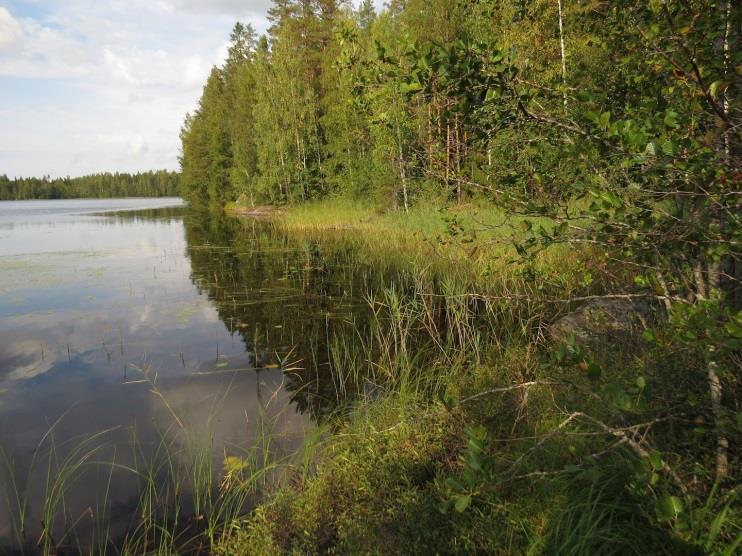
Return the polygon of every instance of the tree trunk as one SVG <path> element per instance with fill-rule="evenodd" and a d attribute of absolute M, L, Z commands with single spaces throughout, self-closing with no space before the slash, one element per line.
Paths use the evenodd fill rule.
<path fill-rule="evenodd" d="M 402 181 L 403 201 L 406 214 L 409 212 L 408 197 L 406 174 L 404 165 L 404 161 L 401 140 L 401 138 L 398 142 L 399 154 L 399 158 L 400 176 Z"/>
<path fill-rule="evenodd" d="M 433 124 L 432 119 L 432 108 L 430 104 L 428 104 L 428 136 L 427 140 L 428 162 L 428 166 L 431 171 L 434 169 L 433 166 L 434 147 L 433 146 L 433 130 L 432 128 Z"/>
<path fill-rule="evenodd" d="M 450 184 L 451 153 L 451 128 L 450 123 L 451 122 L 447 121 L 446 128 L 446 158 L 445 177 L 446 187 Z"/>
<path fill-rule="evenodd" d="M 440 101 L 436 99 L 437 121 L 437 132 L 438 130 L 437 139 L 437 145 L 440 146 L 442 139 L 442 127 L 441 110 Z M 437 153 L 436 160 L 436 169 L 440 171 L 440 157 Z M 438 147 L 438 152 L 440 152 Z"/>
<path fill-rule="evenodd" d="M 283 153 L 283 149 L 279 149 L 279 160 L 282 174 L 281 178 L 278 183 L 279 187 L 279 196 L 284 197 L 283 185 L 283 181 L 285 178 L 285 165 Z"/>
<path fill-rule="evenodd" d="M 295 138 L 297 151 L 297 155 L 302 163 L 301 185 L 302 187 L 302 200 L 306 202 L 306 186 L 305 182 L 306 168 L 306 158 L 305 151 L 303 143 L 300 139 L 298 127 L 295 126 Z"/>
<path fill-rule="evenodd" d="M 730 35 L 731 33 L 731 0 L 727 0 L 725 8 L 725 17 L 723 49 L 723 53 L 725 73 L 728 75 L 732 72 L 731 63 Z M 729 135 L 726 129 L 723 138 L 723 147 L 726 160 L 728 163 L 731 159 Z M 725 115 L 729 114 L 730 99 L 729 95 L 728 88 L 723 92 L 723 111 Z"/>
<path fill-rule="evenodd" d="M 562 74 L 563 88 L 564 86 L 563 97 L 563 102 L 565 113 L 567 109 L 567 72 L 565 48 L 563 17 L 562 0 L 557 0 L 558 5 L 559 23 L 560 49 L 561 53 Z"/>
<path fill-rule="evenodd" d="M 729 444 L 728 440 L 720 428 L 720 423 L 723 414 L 722 401 L 722 387 L 718 372 L 718 365 L 715 359 L 713 348 L 710 348 L 708 356 L 707 369 L 707 373 L 710 390 L 712 407 L 716 425 L 716 478 L 720 481 L 724 479 L 728 476 L 728 456 Z"/>
<path fill-rule="evenodd" d="M 409 213 L 408 198 L 407 183 L 404 159 L 402 139 L 401 131 L 398 119 L 396 121 L 396 129 L 398 152 L 398 157 L 400 176 L 402 184 L 403 200 L 405 212 Z"/>
<path fill-rule="evenodd" d="M 716 471 L 717 480 L 722 480 L 728 476 L 728 457 L 729 443 L 720 426 L 723 417 L 722 396 L 722 386 L 718 374 L 718 367 L 713 346 L 709 350 L 709 358 L 707 367 L 708 377 L 711 392 L 712 408 L 715 418 L 717 430 Z M 723 294 L 721 290 L 721 261 L 711 261 L 708 266 L 708 290 L 712 298 L 720 298 Z"/>
<path fill-rule="evenodd" d="M 722 386 L 719 376 L 715 346 L 709 346 L 707 356 L 706 368 L 711 400 L 711 408 L 714 416 L 716 431 L 716 477 L 719 482 L 728 476 L 728 457 L 729 443 L 721 428 L 720 424 L 723 418 L 722 395 Z M 695 277 L 697 284 L 696 298 L 704 301 L 706 292 L 713 299 L 720 299 L 722 294 L 720 281 L 721 269 L 721 262 L 712 262 L 708 265 L 707 278 L 703 276 L 699 259 L 694 268 Z"/>
<path fill-rule="evenodd" d="M 462 193 L 461 187 L 460 174 L 461 148 L 459 122 L 459 115 L 460 114 L 456 113 L 455 120 L 455 168 L 457 176 L 457 200 L 460 204 L 461 201 Z"/>

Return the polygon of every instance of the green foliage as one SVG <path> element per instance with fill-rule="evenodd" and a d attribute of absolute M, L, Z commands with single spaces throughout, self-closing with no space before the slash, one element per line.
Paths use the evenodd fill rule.
<path fill-rule="evenodd" d="M 179 173 L 162 170 L 134 174 L 116 173 L 107 173 L 71 178 L 18 178 L 12 179 L 0 174 L 0 200 L 49 199 L 82 198 L 147 197 L 179 196 L 180 178 Z"/>
<path fill-rule="evenodd" d="M 639 497 L 625 486 L 631 479 L 628 468 L 619 464 L 612 466 L 592 467 L 573 476 L 568 489 L 569 503 L 565 511 L 551 528 L 547 546 L 545 552 L 551 554 L 573 554 L 578 555 L 601 554 L 682 554 L 689 555 L 702 553 L 699 549 L 690 544 L 672 538 L 654 523 L 650 517 L 637 510 L 643 505 Z M 676 498 L 667 498 L 662 504 L 673 517 L 682 503 Z"/>
<path fill-rule="evenodd" d="M 440 469 L 435 495 L 391 489 L 426 508 L 443 501 L 448 529 L 462 545 L 432 544 L 432 552 L 485 551 L 493 547 L 472 532 L 501 511 L 510 485 L 523 477 L 559 477 L 551 501 L 565 517 L 531 511 L 513 547 L 573 554 L 663 552 L 734 551 L 739 530 L 729 517 L 738 480 L 733 470 L 738 463 L 740 311 L 740 104 L 739 6 L 726 0 L 553 2 L 549 0 L 393 1 L 376 18 L 366 3 L 359 14 L 341 3 L 281 0 L 272 8 L 270 33 L 242 64 L 251 79 L 239 95 L 255 150 L 245 172 L 235 171 L 235 143 L 216 141 L 231 124 L 209 118 L 218 113 L 230 121 L 234 112 L 220 108 L 219 79 L 230 89 L 227 73 L 206 87 L 197 117 L 185 127 L 194 130 L 192 152 L 184 140 L 183 168 L 197 168 L 188 193 L 194 204 L 220 204 L 248 191 L 250 202 L 288 203 L 333 196 L 370 199 L 385 209 L 405 209 L 415 219 L 414 206 L 430 200 L 489 203 L 505 211 L 508 218 L 460 218 L 456 213 L 437 220 L 437 235 L 419 235 L 413 264 L 420 264 L 420 244 L 431 244 L 430 267 L 453 261 L 432 281 L 446 300 L 445 309 L 421 299 L 408 306 L 395 287 L 372 299 L 390 315 L 391 330 L 377 321 L 376 338 L 395 346 L 383 364 L 335 343 L 337 376 L 360 378 L 365 367 L 376 380 L 381 368 L 406 395 L 416 371 L 451 366 L 453 349 L 462 377 L 470 378 L 491 353 L 524 346 L 539 352 L 537 368 L 524 369 L 517 381 L 549 378 L 552 398 L 508 404 L 491 404 L 511 417 L 507 427 L 489 415 L 466 410 L 467 447 L 453 468 Z M 321 475 L 303 500 L 288 502 L 285 517 L 294 531 L 280 547 L 305 552 L 368 547 L 368 541 L 391 525 L 377 513 L 384 496 L 367 482 L 359 485 L 369 497 L 358 497 Z M 568 344 L 542 351 L 547 325 L 573 308 L 599 298 L 645 304 L 656 317 L 641 337 L 602 338 L 600 345 Z M 301 513 L 331 503 L 337 486 L 344 497 L 325 537 L 327 523 L 305 527 Z M 503 456 L 484 441 L 496 432 L 511 445 Z M 399 479 L 393 456 L 376 454 L 389 468 L 382 484 Z M 365 529 L 347 513 L 356 510 L 369 513 L 375 525 Z M 439 309 L 446 316 L 409 327 L 411 315 L 436 315 Z M 395 243 L 415 242 L 404 226 L 395 229 Z M 344 224 L 363 230 L 374 229 L 347 213 Z M 222 169 L 207 166 L 225 160 L 227 183 L 213 181 Z M 609 468 L 628 485 L 605 478 Z M 644 528 L 642 543 L 631 537 L 635 528 Z M 343 477 L 352 483 L 351 472 L 335 462 Z M 436 347 L 447 354 L 439 361 L 430 358 Z M 441 393 L 439 384 L 416 394 Z M 385 244 L 392 237 L 368 232 Z M 480 335 L 497 338 L 481 346 Z M 567 271 L 567 260 L 581 260 Z"/>
<path fill-rule="evenodd" d="M 493 479 L 494 464 L 485 451 L 485 444 L 487 437 L 487 428 L 481 426 L 465 429 L 467 440 L 467 451 L 463 459 L 463 469 L 459 476 L 450 476 L 445 480 L 445 485 L 449 493 L 441 505 L 441 512 L 448 512 L 452 506 L 459 513 L 466 511 L 479 494 L 477 489 Z"/>

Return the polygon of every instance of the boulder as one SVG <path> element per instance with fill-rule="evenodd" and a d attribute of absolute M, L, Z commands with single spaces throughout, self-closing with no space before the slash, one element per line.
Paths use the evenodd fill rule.
<path fill-rule="evenodd" d="M 643 330 L 654 325 L 657 321 L 660 309 L 648 299 L 618 298 L 599 298 L 585 303 L 576 310 L 560 318 L 549 327 L 549 335 L 554 342 L 565 342 L 573 335 L 577 343 L 590 343 L 597 340 L 603 342 L 612 338 L 616 340 L 634 338 Z"/>

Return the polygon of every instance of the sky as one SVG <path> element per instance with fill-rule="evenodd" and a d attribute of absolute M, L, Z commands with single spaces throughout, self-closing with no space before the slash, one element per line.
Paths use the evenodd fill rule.
<path fill-rule="evenodd" d="M 0 0 L 0 176 L 74 176 L 105 171 L 133 172 L 160 168 L 178 169 L 179 131 L 185 114 L 194 109 L 211 66 L 224 61 L 230 30 L 236 21 L 251 22 L 259 33 L 267 29 L 265 15 L 271 0 Z"/>

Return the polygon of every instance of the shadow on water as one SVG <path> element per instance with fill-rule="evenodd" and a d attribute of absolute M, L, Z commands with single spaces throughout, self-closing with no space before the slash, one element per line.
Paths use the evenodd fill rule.
<path fill-rule="evenodd" d="M 290 372 L 286 373 L 287 386 L 298 409 L 318 421 L 335 410 L 339 399 L 331 368 L 331 343 L 338 340 L 346 344 L 358 344 L 358 333 L 369 326 L 370 313 L 367 296 L 392 281 L 387 273 L 364 261 L 352 245 L 342 242 L 290 237 L 275 229 L 269 222 L 192 216 L 186 221 L 186 234 L 193 281 L 210 299 L 229 331 L 239 337 L 262 369 L 283 360 L 291 364 Z"/>
<path fill-rule="evenodd" d="M 369 324 L 370 311 L 366 296 L 388 284 L 393 275 L 366 263 L 350 242 L 285 237 L 268 222 L 246 221 L 210 214 L 194 214 L 177 207 L 83 216 L 48 226 L 70 253 L 19 253 L 16 244 L 4 258 L 0 243 L 0 277 L 7 276 L 8 290 L 0 293 L 0 387 L 0 477 L 4 488 L 0 507 L 0 553 L 66 553 L 107 551 L 110 542 L 131 552 L 165 546 L 189 546 L 198 553 L 197 540 L 214 533 L 216 522 L 246 510 L 262 490 L 278 479 L 274 464 L 285 460 L 301 445 L 304 435 L 354 395 L 332 375 L 332 350 L 339 345 L 355 345 Z M 96 249 L 86 251 L 85 238 L 97 233 Z M 24 242 L 22 226 L 8 240 Z M 35 283 L 22 279 L 35 268 Z"/>

